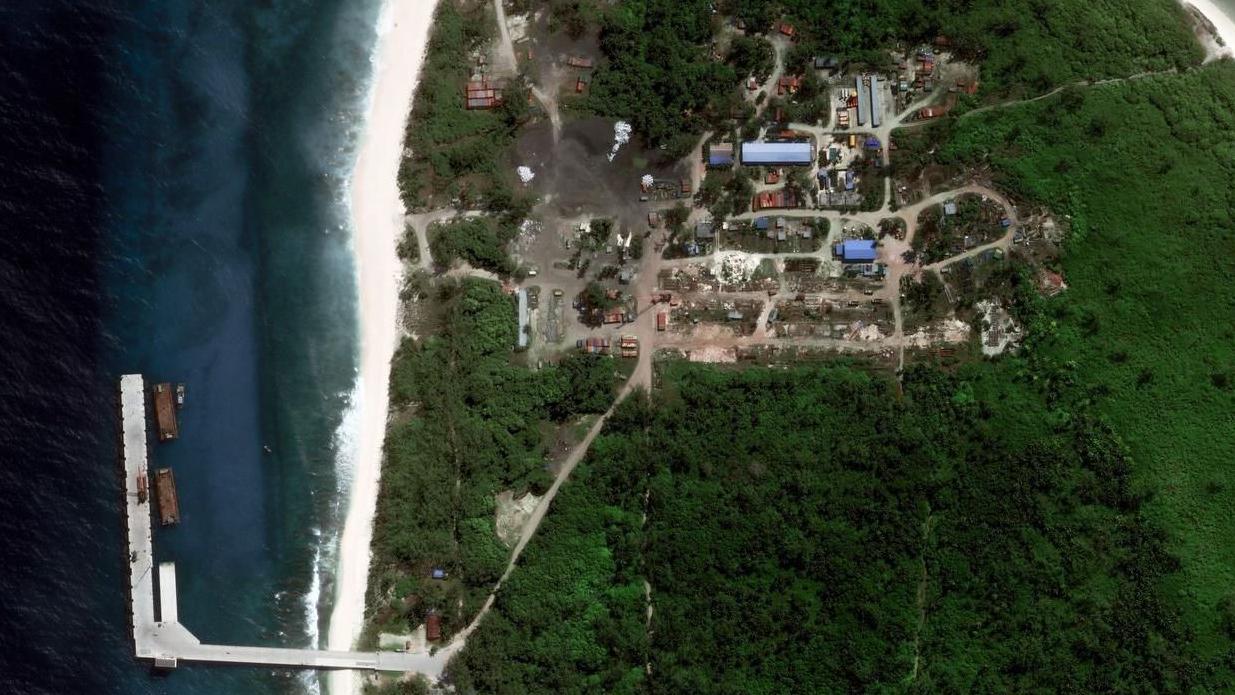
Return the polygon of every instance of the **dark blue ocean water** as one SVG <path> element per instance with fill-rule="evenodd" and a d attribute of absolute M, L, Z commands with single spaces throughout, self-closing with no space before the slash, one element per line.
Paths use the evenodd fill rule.
<path fill-rule="evenodd" d="M 259 693 L 316 690 L 312 674 L 241 668 L 184 667 L 160 676 L 134 661 L 127 629 L 115 403 L 116 378 L 127 371 L 188 384 L 180 441 L 156 447 L 156 464 L 175 469 L 183 522 L 156 535 L 156 555 L 177 562 L 181 620 L 204 641 L 308 646 L 326 633 L 335 529 L 341 520 L 337 459 L 346 446 L 348 405 L 356 367 L 355 294 L 344 186 L 359 132 L 378 0 L 45 0 L 11 0 L 0 5 L 0 693 Z"/>

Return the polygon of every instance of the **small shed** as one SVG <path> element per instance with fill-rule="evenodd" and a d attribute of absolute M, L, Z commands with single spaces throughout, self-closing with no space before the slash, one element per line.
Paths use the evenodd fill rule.
<path fill-rule="evenodd" d="M 715 238 L 715 232 L 713 223 L 709 221 L 697 223 L 695 229 L 695 238 L 699 240 L 709 240 Z"/>
<path fill-rule="evenodd" d="M 441 616 L 435 610 L 431 610 L 426 616 L 425 625 L 425 633 L 427 641 L 437 641 L 441 639 Z"/>
<path fill-rule="evenodd" d="M 814 56 L 814 68 L 817 70 L 822 70 L 827 71 L 830 73 L 836 71 L 839 67 L 839 62 L 836 56 Z"/>

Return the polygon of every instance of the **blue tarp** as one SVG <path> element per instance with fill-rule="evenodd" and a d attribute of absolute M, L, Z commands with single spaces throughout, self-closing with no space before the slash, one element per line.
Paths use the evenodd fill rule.
<path fill-rule="evenodd" d="M 765 217 L 757 217 L 754 221 L 754 228 L 762 230 L 765 230 L 769 228 L 769 218 Z"/>
<path fill-rule="evenodd" d="M 836 245 L 834 249 L 835 254 L 847 263 L 858 263 L 875 261 L 877 254 L 874 240 L 847 240 Z"/>
<path fill-rule="evenodd" d="M 813 145 L 809 142 L 790 142 L 778 143 L 756 142 L 744 142 L 742 146 L 741 158 L 744 165 L 811 165 L 814 161 L 814 154 Z"/>
<path fill-rule="evenodd" d="M 728 166 L 733 164 L 734 160 L 732 152 L 709 152 L 708 162 L 709 166 Z"/>

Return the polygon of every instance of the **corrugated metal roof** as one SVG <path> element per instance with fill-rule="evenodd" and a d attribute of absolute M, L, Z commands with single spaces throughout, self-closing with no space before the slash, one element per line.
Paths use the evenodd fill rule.
<path fill-rule="evenodd" d="M 879 127 L 881 124 L 881 108 L 879 96 L 879 80 L 877 75 L 871 75 L 870 95 L 871 123 L 872 127 Z"/>
<path fill-rule="evenodd" d="M 527 291 L 526 289 L 520 289 L 517 296 L 518 304 L 518 322 L 517 345 L 520 349 L 528 346 L 529 337 L 524 328 L 529 325 L 530 321 Z"/>
<path fill-rule="evenodd" d="M 875 241 L 859 239 L 860 240 L 846 240 L 841 243 L 836 245 L 835 252 L 846 262 L 868 262 L 876 259 L 877 254 Z"/>
<path fill-rule="evenodd" d="M 859 75 L 855 77 L 855 88 L 858 94 L 858 112 L 857 119 L 859 125 L 865 125 L 869 119 L 870 105 L 869 91 L 863 83 L 862 76 Z"/>
<path fill-rule="evenodd" d="M 813 163 L 814 157 L 813 145 L 809 142 L 787 142 L 783 143 L 745 142 L 742 146 L 741 156 L 743 164 L 766 164 L 809 165 Z"/>
<path fill-rule="evenodd" d="M 734 148 L 732 143 L 715 143 L 708 146 L 708 166 L 725 166 L 732 165 L 734 161 L 734 156 L 733 152 Z"/>

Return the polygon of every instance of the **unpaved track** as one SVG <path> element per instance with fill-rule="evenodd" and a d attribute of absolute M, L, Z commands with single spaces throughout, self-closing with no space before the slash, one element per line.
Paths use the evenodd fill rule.
<path fill-rule="evenodd" d="M 503 0 L 492 0 L 499 33 L 500 49 L 498 53 L 504 68 L 510 76 L 518 75 L 518 62 L 509 31 Z M 559 141 L 561 130 L 561 120 L 555 95 L 551 95 L 544 92 L 535 84 L 531 84 L 531 92 L 534 98 L 541 104 L 549 118 L 552 127 L 553 139 L 555 143 Z"/>
<path fill-rule="evenodd" d="M 635 321 L 620 328 L 619 332 L 637 335 L 641 343 L 637 365 L 610 408 L 590 427 L 585 437 L 568 454 L 552 484 L 523 527 L 505 569 L 473 621 L 430 657 L 425 674 L 440 674 L 492 608 L 498 591 L 515 569 L 522 553 L 537 531 L 558 491 L 581 461 L 613 412 L 637 387 L 650 393 L 653 383 L 653 355 L 658 344 L 677 349 L 719 346 L 715 338 L 703 342 L 656 331 L 656 315 L 662 308 L 650 302 L 657 289 L 659 271 L 663 267 L 708 261 L 707 256 L 667 261 L 654 252 L 643 260 L 634 288 L 640 310 Z M 901 277 L 908 271 L 919 272 L 921 267 L 910 267 L 899 258 L 912 242 L 918 214 L 927 207 L 964 193 L 987 195 L 1002 204 L 1013 223 L 1004 238 L 929 266 L 932 271 L 995 246 L 1006 248 L 1017 225 L 1015 210 L 1003 196 L 978 184 L 940 193 L 892 213 L 889 177 L 883 210 L 848 214 L 806 209 L 744 213 L 733 219 L 751 219 L 761 214 L 788 217 L 824 217 L 839 225 L 841 217 L 876 228 L 880 220 L 893 215 L 904 217 L 907 227 L 905 240 L 887 243 L 880 254 L 889 269 L 888 281 L 878 294 L 890 302 L 896 327 L 893 336 L 869 342 L 826 338 L 805 338 L 780 341 L 769 337 L 765 323 L 773 302 L 766 300 L 754 335 L 719 340 L 720 346 L 795 345 L 859 352 L 897 348 L 899 369 L 904 369 L 904 339 L 899 287 Z M 419 266 L 428 270 L 432 265 L 427 235 L 430 224 L 457 216 L 475 216 L 481 212 L 445 209 L 407 216 L 407 221 L 416 229 L 421 256 Z M 502 57 L 515 70 L 517 66 L 501 0 L 493 0 L 502 43 Z M 533 95 L 547 108 L 557 140 L 560 122 L 555 103 L 534 86 Z M 775 41 L 777 66 L 764 88 L 772 90 L 783 71 L 783 46 Z M 915 110 L 913 106 L 878 130 L 883 141 Z M 826 244 L 814 253 L 759 254 L 771 258 L 779 256 L 830 258 L 830 250 Z M 702 167 L 691 173 L 697 191 Z M 705 212 L 694 208 L 688 225 Z M 691 160 L 698 162 L 701 154 L 697 147 Z M 468 269 L 455 274 L 482 275 Z M 650 589 L 647 585 L 649 596 L 649 621 L 651 616 Z M 822 293 L 846 296 L 853 293 Z M 751 293 L 765 298 L 765 292 Z"/>

